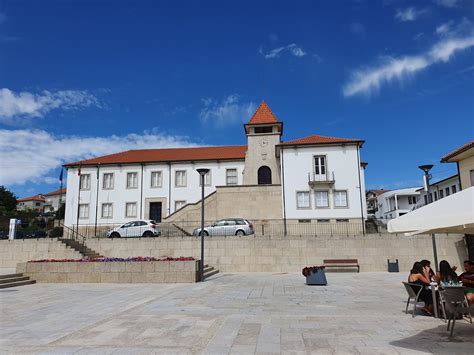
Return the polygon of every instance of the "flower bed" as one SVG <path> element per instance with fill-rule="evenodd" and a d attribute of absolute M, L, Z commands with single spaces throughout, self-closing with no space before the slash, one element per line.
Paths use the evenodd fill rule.
<path fill-rule="evenodd" d="M 111 257 L 91 258 L 86 257 L 81 259 L 48 259 L 32 260 L 27 262 L 37 263 L 52 262 L 128 262 L 163 261 L 191 261 L 196 260 L 192 257 L 176 257 L 178 258 L 170 257 L 163 257 L 159 258 L 151 257 L 145 257 L 140 256 L 136 257 L 120 258 L 115 257 Z"/>

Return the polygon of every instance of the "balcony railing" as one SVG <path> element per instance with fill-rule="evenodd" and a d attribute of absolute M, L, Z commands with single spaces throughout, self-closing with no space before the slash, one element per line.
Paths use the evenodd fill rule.
<path fill-rule="evenodd" d="M 308 182 L 310 186 L 324 184 L 329 184 L 331 185 L 335 183 L 335 177 L 334 172 L 326 172 L 326 174 L 317 174 L 313 172 L 314 173 L 308 173 Z"/>

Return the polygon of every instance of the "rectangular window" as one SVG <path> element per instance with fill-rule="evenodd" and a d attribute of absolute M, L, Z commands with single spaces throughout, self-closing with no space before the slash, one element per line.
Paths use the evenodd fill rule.
<path fill-rule="evenodd" d="M 415 196 L 408 196 L 408 203 L 409 205 L 413 205 L 417 203 L 417 197 Z"/>
<path fill-rule="evenodd" d="M 175 187 L 186 187 L 187 183 L 187 179 L 186 172 L 185 170 L 179 170 L 175 171 Z"/>
<path fill-rule="evenodd" d="M 444 197 L 444 191 L 441 189 L 440 188 L 439 195 L 440 199 Z"/>
<path fill-rule="evenodd" d="M 79 204 L 79 218 L 83 219 L 88 218 L 89 218 L 89 204 Z"/>
<path fill-rule="evenodd" d="M 237 178 L 237 169 L 226 169 L 226 185 L 237 185 L 238 181 Z"/>
<path fill-rule="evenodd" d="M 452 185 L 451 190 L 452 188 L 452 192 L 453 194 L 457 192 L 457 188 L 456 185 Z"/>
<path fill-rule="evenodd" d="M 297 192 L 297 208 L 310 208 L 310 193 L 305 191 L 303 192 Z"/>
<path fill-rule="evenodd" d="M 136 217 L 137 215 L 137 203 L 135 202 L 129 202 L 131 203 L 126 203 L 126 217 Z"/>
<path fill-rule="evenodd" d="M 204 185 L 206 186 L 210 186 L 211 184 L 211 170 L 209 170 L 209 172 L 204 175 Z M 199 180 L 199 186 L 201 186 L 201 177 L 200 175 L 198 176 Z"/>
<path fill-rule="evenodd" d="M 320 223 L 328 223 L 331 221 L 328 219 L 317 219 L 317 222 Z"/>
<path fill-rule="evenodd" d="M 155 171 L 151 172 L 151 187 L 153 188 L 157 188 L 162 187 L 162 172 L 160 171 Z"/>
<path fill-rule="evenodd" d="M 127 174 L 127 182 L 126 187 L 129 188 L 137 188 L 138 186 L 138 173 L 136 172 L 130 172 L 128 173 Z"/>
<path fill-rule="evenodd" d="M 90 174 L 83 174 L 81 175 L 80 176 L 80 189 L 83 190 L 89 190 L 90 188 Z"/>
<path fill-rule="evenodd" d="M 438 200 L 438 196 L 436 190 L 434 193 L 434 201 L 437 201 Z"/>
<path fill-rule="evenodd" d="M 446 186 L 445 191 L 446 196 L 449 196 L 450 194 L 450 190 L 448 186 L 447 188 Z"/>
<path fill-rule="evenodd" d="M 316 191 L 315 194 L 315 204 L 317 208 L 320 208 L 329 207 L 328 192 L 329 191 Z"/>
<path fill-rule="evenodd" d="M 428 196 L 426 195 L 424 195 L 424 200 L 426 206 L 428 203 Z"/>
<path fill-rule="evenodd" d="M 263 133 L 272 133 L 272 129 L 271 125 L 270 127 L 266 126 L 268 127 L 256 127 L 255 126 L 254 131 L 256 134 Z"/>
<path fill-rule="evenodd" d="M 325 156 L 316 156 L 314 157 L 315 165 L 315 174 L 318 175 L 326 175 L 326 163 Z"/>
<path fill-rule="evenodd" d="M 347 196 L 347 191 L 334 191 L 334 203 L 335 207 L 348 207 Z"/>
<path fill-rule="evenodd" d="M 112 203 L 103 203 L 102 205 L 101 214 L 102 218 L 112 218 L 113 216 L 113 208 Z"/>
<path fill-rule="evenodd" d="M 104 173 L 103 176 L 103 189 L 113 189 L 114 187 L 114 174 L 112 173 Z"/>
<path fill-rule="evenodd" d="M 300 219 L 299 218 L 298 223 L 311 223 L 311 220 L 309 219 Z"/>
<path fill-rule="evenodd" d="M 186 201 L 182 200 L 178 200 L 180 201 L 175 201 L 175 211 L 179 210 L 181 208 L 186 205 Z"/>
<path fill-rule="evenodd" d="M 349 222 L 349 219 L 336 219 L 336 222 L 341 223 L 345 223 Z M 390 216 L 391 218 L 391 215 Z"/>
<path fill-rule="evenodd" d="M 474 170 L 470 170 L 470 180 L 471 186 L 474 186 Z"/>

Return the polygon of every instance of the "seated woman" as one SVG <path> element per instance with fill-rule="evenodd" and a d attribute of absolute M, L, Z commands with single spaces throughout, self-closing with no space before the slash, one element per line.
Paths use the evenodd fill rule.
<path fill-rule="evenodd" d="M 439 265 L 439 270 L 436 274 L 436 279 L 438 283 L 438 284 L 442 285 L 443 284 L 459 284 L 459 280 L 457 275 L 454 271 L 452 267 L 450 265 L 446 260 L 442 260 Z"/>
<path fill-rule="evenodd" d="M 431 291 L 424 286 L 430 286 L 429 272 L 429 268 L 425 267 L 419 262 L 415 262 L 408 278 L 408 282 L 419 285 L 422 288 L 419 297 L 425 304 L 425 307 L 421 309 L 429 315 L 433 315 L 433 300 Z M 418 294 L 419 288 L 418 287 L 413 287 L 414 292 Z"/>

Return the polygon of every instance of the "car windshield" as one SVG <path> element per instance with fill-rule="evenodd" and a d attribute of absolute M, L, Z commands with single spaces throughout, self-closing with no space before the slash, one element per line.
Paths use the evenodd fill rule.
<path fill-rule="evenodd" d="M 152 220 L 150 220 L 149 223 L 152 224 L 158 224 L 156 221 Z"/>

